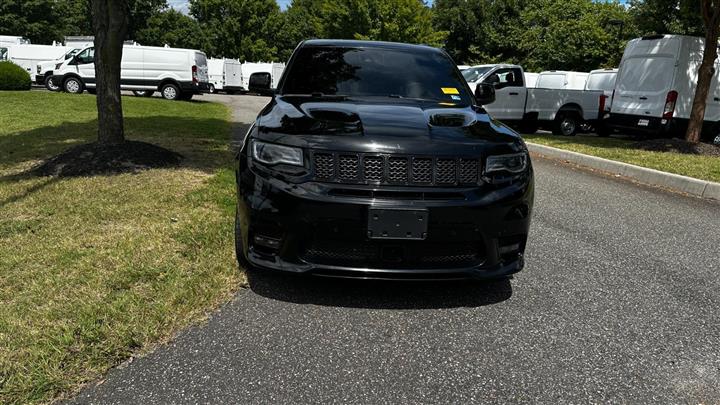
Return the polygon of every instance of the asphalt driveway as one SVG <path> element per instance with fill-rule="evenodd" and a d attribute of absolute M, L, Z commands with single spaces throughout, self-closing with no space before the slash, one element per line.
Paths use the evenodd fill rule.
<path fill-rule="evenodd" d="M 472 282 L 392 283 L 295 278 L 251 272 L 249 289 L 242 290 L 204 325 L 187 330 L 170 344 L 109 373 L 103 384 L 89 386 L 74 402 L 103 404 L 230 403 L 498 403 L 521 402 L 565 403 L 610 402 L 635 403 L 720 403 L 720 204 L 648 188 L 536 159 L 536 204 L 525 270 L 511 281 L 483 284 Z M 231 96 L 239 131 L 244 129 L 267 98 Z"/>

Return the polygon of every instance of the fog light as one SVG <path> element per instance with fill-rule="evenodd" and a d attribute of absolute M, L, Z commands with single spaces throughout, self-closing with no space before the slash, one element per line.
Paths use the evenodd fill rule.
<path fill-rule="evenodd" d="M 500 255 L 504 255 L 505 254 L 514 252 L 519 250 L 520 246 L 519 242 L 514 244 L 502 246 L 499 247 L 499 251 Z"/>
<path fill-rule="evenodd" d="M 272 249 L 278 249 L 280 246 L 281 240 L 261 235 L 255 235 L 253 239 L 256 245 Z"/>

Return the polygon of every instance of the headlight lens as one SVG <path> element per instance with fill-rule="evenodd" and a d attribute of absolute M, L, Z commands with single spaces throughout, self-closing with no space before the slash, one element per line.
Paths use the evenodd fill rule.
<path fill-rule="evenodd" d="M 500 155 L 492 156 L 488 156 L 486 163 L 485 173 L 503 172 L 514 173 L 522 173 L 527 167 L 528 158 L 526 153 L 518 153 L 516 154 Z"/>
<path fill-rule="evenodd" d="M 303 154 L 301 149 L 297 148 L 273 144 L 258 141 L 254 140 L 252 143 L 252 155 L 254 159 L 267 165 L 286 164 L 298 166 L 303 166 Z"/>

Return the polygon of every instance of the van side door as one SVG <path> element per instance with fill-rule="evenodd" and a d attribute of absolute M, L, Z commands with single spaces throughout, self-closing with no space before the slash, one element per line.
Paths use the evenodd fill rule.
<path fill-rule="evenodd" d="M 501 120 L 520 120 L 524 117 L 527 93 L 527 89 L 524 84 L 524 78 L 522 69 L 515 67 L 509 68 L 499 68 L 485 78 L 482 82 L 495 85 L 496 101 L 484 108 L 495 118 Z"/>
<path fill-rule="evenodd" d="M 95 75 L 94 56 L 95 50 L 91 47 L 84 50 L 77 55 L 72 63 L 76 65 L 77 72 L 84 81 L 86 85 L 90 84 L 93 88 L 95 84 Z"/>
<path fill-rule="evenodd" d="M 141 48 L 130 46 L 125 46 L 123 52 L 121 66 L 121 85 L 124 87 L 135 87 L 144 85 L 144 50 Z"/>

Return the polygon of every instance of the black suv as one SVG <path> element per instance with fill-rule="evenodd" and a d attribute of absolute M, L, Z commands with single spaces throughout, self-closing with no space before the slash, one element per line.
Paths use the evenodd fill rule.
<path fill-rule="evenodd" d="M 253 74 L 249 90 L 273 95 L 249 130 L 237 158 L 237 186 L 236 247 L 239 262 L 257 268 L 337 277 L 390 278 L 499 278 L 522 270 L 534 193 L 533 172 L 525 143 L 515 132 L 489 116 L 481 105 L 494 101 L 494 89 L 488 85 L 479 86 L 474 96 L 450 57 L 441 50 L 426 46 L 379 42 L 331 40 L 312 40 L 301 43 L 293 54 L 276 90 L 270 88 L 269 74 Z"/>

